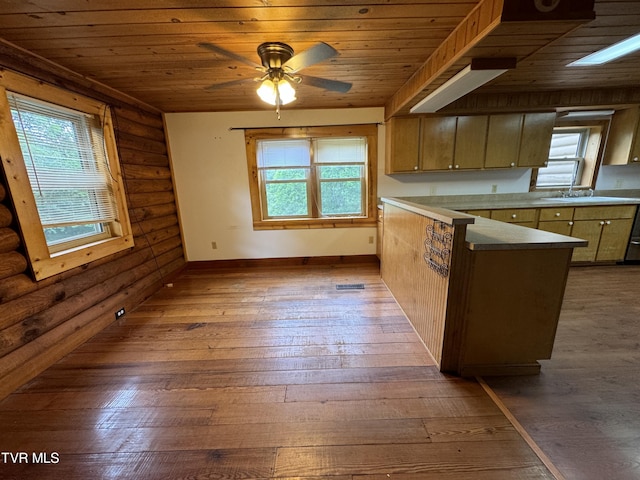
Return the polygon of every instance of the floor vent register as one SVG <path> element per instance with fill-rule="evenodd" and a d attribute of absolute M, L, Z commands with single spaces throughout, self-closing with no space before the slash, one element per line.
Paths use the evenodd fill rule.
<path fill-rule="evenodd" d="M 336 289 L 339 290 L 364 290 L 365 288 L 364 284 L 336 284 Z"/>

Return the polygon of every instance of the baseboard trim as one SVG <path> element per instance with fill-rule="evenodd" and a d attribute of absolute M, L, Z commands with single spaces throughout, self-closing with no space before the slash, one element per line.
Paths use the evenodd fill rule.
<path fill-rule="evenodd" d="M 251 259 L 207 260 L 209 261 L 189 261 L 186 268 L 189 270 L 210 269 L 247 268 L 274 267 L 311 266 L 334 265 L 375 264 L 379 264 L 379 258 L 374 254 L 369 255 L 330 256 L 308 257 L 295 257 L 273 258 Z"/>

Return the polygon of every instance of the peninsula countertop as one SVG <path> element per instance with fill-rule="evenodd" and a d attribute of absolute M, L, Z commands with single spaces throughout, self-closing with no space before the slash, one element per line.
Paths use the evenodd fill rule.
<path fill-rule="evenodd" d="M 597 192 L 593 196 L 585 195 L 585 192 L 580 192 L 580 196 L 563 197 L 555 193 L 493 194 L 461 195 L 395 197 L 402 200 L 422 205 L 446 208 L 452 210 L 472 210 L 526 208 L 564 207 L 621 205 L 640 205 L 640 194 L 633 191 L 624 193 L 638 194 L 638 197 L 618 194 L 601 193 Z"/>
<path fill-rule="evenodd" d="M 471 217 L 459 223 L 468 223 L 465 239 L 466 247 L 471 250 L 513 250 L 536 249 L 569 248 L 582 247 L 588 244 L 587 240 L 520 226 L 460 213 L 446 208 L 441 204 L 432 206 L 408 201 L 406 196 L 402 198 L 382 198 L 383 203 L 389 203 L 421 215 L 438 219 L 445 217 L 461 219 L 462 216 Z"/>

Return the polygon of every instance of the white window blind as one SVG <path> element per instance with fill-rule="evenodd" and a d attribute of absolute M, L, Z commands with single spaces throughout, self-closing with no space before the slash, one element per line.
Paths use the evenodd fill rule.
<path fill-rule="evenodd" d="M 575 185 L 577 179 L 581 177 L 587 138 L 588 140 L 589 130 L 585 128 L 579 129 L 565 130 L 558 130 L 554 131 L 550 145 L 549 158 L 546 167 L 539 169 L 536 184 L 537 187 L 570 187 Z"/>
<path fill-rule="evenodd" d="M 85 228 L 68 229 L 72 236 L 94 235 L 103 231 L 102 225 L 114 220 L 116 216 L 115 201 L 108 161 L 105 150 L 103 132 L 100 119 L 94 116 L 9 92 L 8 97 L 12 115 L 41 222 L 45 231 L 61 227 L 85 226 Z M 53 244 L 68 240 L 68 234 L 47 236 L 47 244 Z"/>

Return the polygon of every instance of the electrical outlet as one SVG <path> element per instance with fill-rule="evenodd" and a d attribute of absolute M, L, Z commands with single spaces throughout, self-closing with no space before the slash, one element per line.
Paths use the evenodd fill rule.
<path fill-rule="evenodd" d="M 217 243 L 214 241 L 212 241 L 211 244 L 212 249 L 217 249 Z"/>
<path fill-rule="evenodd" d="M 125 309 L 123 306 L 122 308 L 115 312 L 115 318 L 118 319 L 125 315 Z"/>
<path fill-rule="evenodd" d="M 497 193 L 498 187 L 496 184 L 493 184 L 491 188 L 491 193 Z"/>
<path fill-rule="evenodd" d="M 374 238 L 373 236 L 369 236 L 368 239 L 369 244 L 373 244 L 374 242 Z"/>

